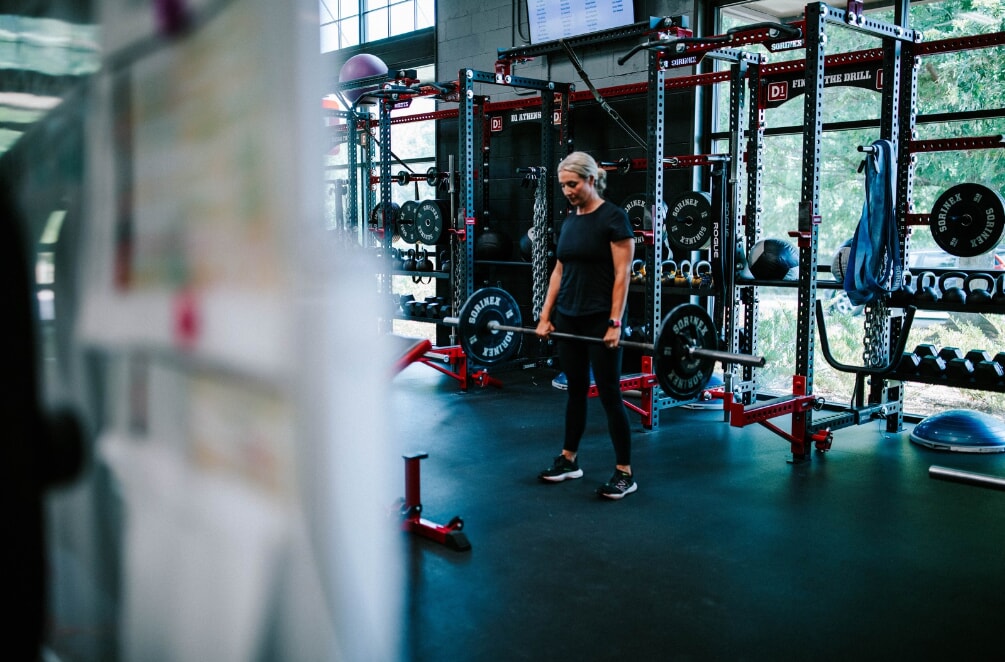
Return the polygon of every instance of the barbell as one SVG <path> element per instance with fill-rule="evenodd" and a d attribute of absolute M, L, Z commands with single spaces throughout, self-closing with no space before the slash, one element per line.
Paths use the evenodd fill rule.
<path fill-rule="evenodd" d="M 664 317 L 659 334 L 653 344 L 625 340 L 620 341 L 620 346 L 639 350 L 654 357 L 653 371 L 664 393 L 678 400 L 694 399 L 708 383 L 717 361 L 755 367 L 762 367 L 766 363 L 763 357 L 718 350 L 718 334 L 709 313 L 697 305 L 686 303 L 675 307 Z M 458 311 L 458 317 L 444 317 L 443 324 L 457 327 L 460 343 L 465 355 L 478 364 L 494 365 L 515 359 L 519 351 L 523 334 L 536 335 L 536 329 L 522 327 L 519 305 L 507 291 L 497 287 L 486 287 L 474 292 Z M 603 344 L 603 339 L 555 331 L 548 335 L 553 338 Z"/>

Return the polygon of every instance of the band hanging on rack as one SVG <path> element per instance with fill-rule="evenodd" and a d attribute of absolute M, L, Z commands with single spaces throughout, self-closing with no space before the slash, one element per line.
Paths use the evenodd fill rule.
<path fill-rule="evenodd" d="M 871 146 L 861 148 L 867 154 L 864 161 L 865 177 L 865 200 L 861 217 L 853 236 L 844 281 L 844 289 L 853 304 L 861 306 L 901 287 L 901 259 L 894 198 L 895 150 L 893 143 L 888 140 L 876 140 Z"/>

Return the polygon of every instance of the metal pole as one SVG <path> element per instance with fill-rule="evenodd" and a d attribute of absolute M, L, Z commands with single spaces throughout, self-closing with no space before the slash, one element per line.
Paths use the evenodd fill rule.
<path fill-rule="evenodd" d="M 1002 491 L 1005 491 L 1005 478 L 993 476 L 932 465 L 929 469 L 929 477 L 933 479 L 941 480 Z"/>

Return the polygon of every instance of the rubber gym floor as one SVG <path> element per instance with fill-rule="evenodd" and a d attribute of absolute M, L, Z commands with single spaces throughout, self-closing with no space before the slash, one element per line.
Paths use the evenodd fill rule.
<path fill-rule="evenodd" d="M 731 428 L 719 409 L 664 409 L 658 430 L 644 432 L 639 416 L 633 415 L 633 466 L 640 489 L 619 502 L 602 500 L 593 493 L 614 467 L 601 404 L 594 398 L 580 459 L 585 478 L 549 485 L 535 479 L 560 448 L 565 393 L 550 386 L 555 372 L 544 369 L 500 374 L 504 386 L 460 390 L 456 381 L 422 364 L 412 364 L 394 378 L 390 402 L 403 452 L 428 451 L 420 465 L 423 518 L 442 524 L 459 515 L 473 549 L 461 553 L 418 536 L 408 535 L 405 646 L 408 660 L 811 660 L 1002 659 L 1001 619 L 1005 600 L 1005 493 L 928 478 L 931 464 L 1005 477 L 1005 454 L 943 453 L 909 442 L 909 431 L 886 433 L 880 421 L 835 432 L 832 450 L 792 466 L 788 442 L 761 426 Z"/>

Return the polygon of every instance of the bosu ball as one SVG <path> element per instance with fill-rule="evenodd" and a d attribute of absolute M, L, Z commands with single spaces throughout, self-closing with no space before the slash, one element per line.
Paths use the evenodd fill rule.
<path fill-rule="evenodd" d="M 971 410 L 948 410 L 943 412 L 929 416 L 916 425 L 910 436 L 911 442 L 937 450 L 973 453 L 994 453 L 1005 452 L 1005 422 L 996 417 L 984 413 Z"/>

